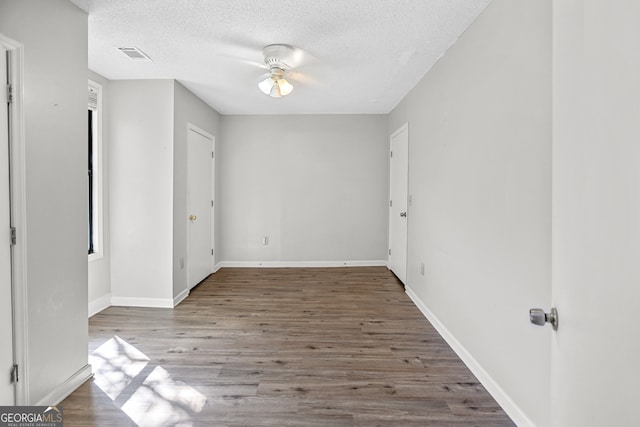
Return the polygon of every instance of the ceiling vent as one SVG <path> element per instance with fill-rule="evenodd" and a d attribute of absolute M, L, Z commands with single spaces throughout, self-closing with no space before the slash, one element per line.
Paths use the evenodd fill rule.
<path fill-rule="evenodd" d="M 146 54 L 136 47 L 121 47 L 116 49 L 118 49 L 118 50 L 127 56 L 132 60 L 139 61 L 147 61 L 151 62 L 151 59 Z"/>

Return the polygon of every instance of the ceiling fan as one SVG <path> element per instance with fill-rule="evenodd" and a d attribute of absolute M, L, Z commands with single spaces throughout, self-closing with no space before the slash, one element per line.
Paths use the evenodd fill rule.
<path fill-rule="evenodd" d="M 296 57 L 301 55 L 301 51 L 296 49 L 291 46 L 283 44 L 272 44 L 263 48 L 262 52 L 264 57 L 264 62 L 269 68 L 269 75 L 263 80 L 258 83 L 258 86 L 263 93 L 275 98 L 279 98 L 287 95 L 291 93 L 293 89 L 293 85 L 285 78 L 285 74 L 301 59 Z"/>

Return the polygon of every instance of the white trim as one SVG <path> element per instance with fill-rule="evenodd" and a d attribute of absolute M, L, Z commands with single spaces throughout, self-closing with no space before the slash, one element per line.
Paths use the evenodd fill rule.
<path fill-rule="evenodd" d="M 355 267 L 382 266 L 387 266 L 388 264 L 387 260 L 366 260 L 362 261 L 223 261 L 217 264 L 217 270 L 224 267 L 229 268 L 306 268 Z"/>
<path fill-rule="evenodd" d="M 407 294 L 421 312 L 474 375 L 514 422 L 517 426 L 522 427 L 528 426 L 535 427 L 534 423 L 514 401 L 509 396 L 472 355 L 455 337 L 433 313 L 427 307 L 410 286 L 406 286 L 405 290 Z"/>
<path fill-rule="evenodd" d="M 215 212 L 216 208 L 215 187 L 215 166 L 216 137 L 208 132 L 202 129 L 190 122 L 187 122 L 187 144 L 186 148 L 187 152 L 187 162 L 188 164 L 189 151 L 190 147 L 188 143 L 189 141 L 189 132 L 191 131 L 205 138 L 210 140 L 210 148 L 213 154 L 211 158 L 211 191 L 210 198 L 213 203 L 210 214 L 211 226 L 210 244 L 212 251 L 209 266 L 210 274 L 216 271 L 215 258 Z M 191 286 L 190 270 L 189 266 L 190 254 L 190 245 L 189 220 L 185 218 L 187 225 L 187 243 L 186 247 L 187 257 L 186 272 L 187 288 L 191 289 L 197 285 L 197 283 Z M 187 193 L 189 190 L 189 180 L 187 175 Z M 189 209 L 189 199 L 186 202 L 186 208 Z"/>
<path fill-rule="evenodd" d="M 406 167 L 407 177 L 407 212 L 409 212 L 409 172 L 409 122 L 406 122 L 391 134 L 389 138 L 389 150 L 390 154 L 389 159 L 389 195 L 388 200 L 392 201 L 392 194 L 393 190 L 392 185 L 392 165 L 393 161 L 392 154 L 392 145 L 394 138 L 406 130 L 407 134 L 407 163 Z M 388 214 L 388 231 L 387 235 L 388 239 L 387 266 L 391 271 L 391 254 L 389 253 L 391 250 L 391 236 L 392 232 L 391 225 L 391 212 L 392 208 L 390 204 L 389 205 L 387 210 Z M 408 262 L 409 256 L 408 251 L 409 221 L 410 215 L 407 219 L 407 235 L 405 253 L 406 253 L 405 262 L 405 275 L 403 284 L 408 281 Z"/>
<path fill-rule="evenodd" d="M 96 252 L 94 247 L 94 253 L 88 255 L 88 261 L 89 263 L 97 261 L 103 258 L 104 256 L 102 250 Z"/>
<path fill-rule="evenodd" d="M 146 298 L 124 297 L 111 297 L 111 306 L 141 307 L 156 308 L 174 308 L 174 299 L 158 298 Z"/>
<path fill-rule="evenodd" d="M 186 289 L 181 292 L 181 293 L 174 297 L 173 302 L 173 307 L 177 306 L 178 304 L 188 297 L 190 292 L 189 289 Z"/>
<path fill-rule="evenodd" d="M 93 377 L 91 365 L 87 364 L 48 394 L 35 403 L 36 406 L 54 406 L 58 404 L 62 401 L 84 383 Z"/>
<path fill-rule="evenodd" d="M 185 289 L 173 299 L 172 304 L 169 305 L 166 299 L 138 298 L 134 298 L 112 297 L 111 293 L 106 294 L 90 302 L 89 303 L 89 318 L 94 315 L 111 306 L 125 306 L 148 307 L 173 308 L 189 296 L 189 290 Z"/>
<path fill-rule="evenodd" d="M 105 309 L 111 306 L 111 292 L 93 300 L 88 303 L 88 316 L 89 318 L 100 312 Z"/>
<path fill-rule="evenodd" d="M 213 141 L 215 140 L 215 136 L 193 124 L 189 122 L 188 121 L 187 126 L 188 130 L 191 130 L 199 134 L 204 137 Z"/>
<path fill-rule="evenodd" d="M 396 130 L 390 135 L 390 140 L 401 133 L 405 130 L 407 130 L 408 133 L 409 122 L 406 122 Z"/>
<path fill-rule="evenodd" d="M 219 213 L 216 186 L 218 169 L 217 165 L 218 159 L 216 140 L 214 138 L 213 147 L 214 152 L 212 160 L 212 198 L 213 202 L 212 217 L 212 222 L 211 237 L 213 254 L 212 259 L 212 274 L 218 271 L 221 267 L 219 252 L 219 246 L 217 243 L 217 229 Z"/>
<path fill-rule="evenodd" d="M 95 108 L 87 107 L 96 113 L 95 116 L 96 121 L 94 126 L 93 139 L 95 149 L 93 153 L 93 192 L 94 196 L 93 201 L 93 208 L 94 216 L 93 220 L 94 236 L 94 253 L 88 255 L 88 261 L 91 262 L 103 258 L 104 254 L 104 204 L 103 199 L 104 195 L 103 188 L 104 184 L 103 177 L 103 119 L 104 115 L 103 108 L 103 92 L 102 85 L 89 79 L 88 82 L 88 88 L 94 89 L 97 93 L 97 103 Z"/>
<path fill-rule="evenodd" d="M 24 45 L 0 34 L 0 44 L 7 50 L 11 52 L 11 67 L 10 72 L 13 88 L 12 116 L 10 142 L 11 146 L 11 198 L 12 222 L 17 231 L 16 244 L 12 250 L 12 256 L 14 328 L 14 363 L 21 366 L 21 375 L 25 380 L 17 383 L 15 405 L 28 405 L 30 392 L 29 385 L 29 342 L 28 306 L 27 253 L 26 186 L 25 145 L 24 97 Z"/>

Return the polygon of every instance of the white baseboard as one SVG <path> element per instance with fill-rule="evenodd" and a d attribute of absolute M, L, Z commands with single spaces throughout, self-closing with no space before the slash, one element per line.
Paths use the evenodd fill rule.
<path fill-rule="evenodd" d="M 174 299 L 170 298 L 166 299 L 162 298 L 146 298 L 124 297 L 111 297 L 111 306 L 145 307 L 152 308 L 174 308 Z"/>
<path fill-rule="evenodd" d="M 422 313 L 458 356 L 476 377 L 514 422 L 520 427 L 535 426 L 533 422 L 522 410 L 496 382 L 472 355 L 427 307 L 409 286 L 405 286 L 406 293 Z"/>
<path fill-rule="evenodd" d="M 93 377 L 91 365 L 87 364 L 82 368 L 44 397 L 34 404 L 37 406 L 54 406 L 58 404 L 89 379 Z"/>
<path fill-rule="evenodd" d="M 94 315 L 111 306 L 111 292 L 93 300 L 88 303 L 88 317 L 92 317 Z"/>
<path fill-rule="evenodd" d="M 223 261 L 218 264 L 216 270 L 223 267 L 234 268 L 315 268 L 348 267 L 383 266 L 387 266 L 387 260 L 359 260 L 357 261 Z"/>
<path fill-rule="evenodd" d="M 222 262 L 218 262 L 214 267 L 213 272 L 212 270 L 212 274 L 215 273 L 222 268 Z"/>
<path fill-rule="evenodd" d="M 190 289 L 186 289 L 181 292 L 181 293 L 174 297 L 173 302 L 173 307 L 175 307 L 176 306 L 186 298 L 188 297 L 190 291 L 188 290 Z"/>

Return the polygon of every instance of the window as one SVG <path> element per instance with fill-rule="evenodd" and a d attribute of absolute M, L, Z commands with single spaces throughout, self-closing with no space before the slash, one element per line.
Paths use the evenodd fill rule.
<path fill-rule="evenodd" d="M 88 183 L 88 248 L 89 260 L 96 259 L 102 257 L 102 172 L 101 174 L 102 156 L 101 119 L 102 118 L 101 103 L 101 86 L 89 80 L 88 89 L 88 171 L 87 177 Z"/>

